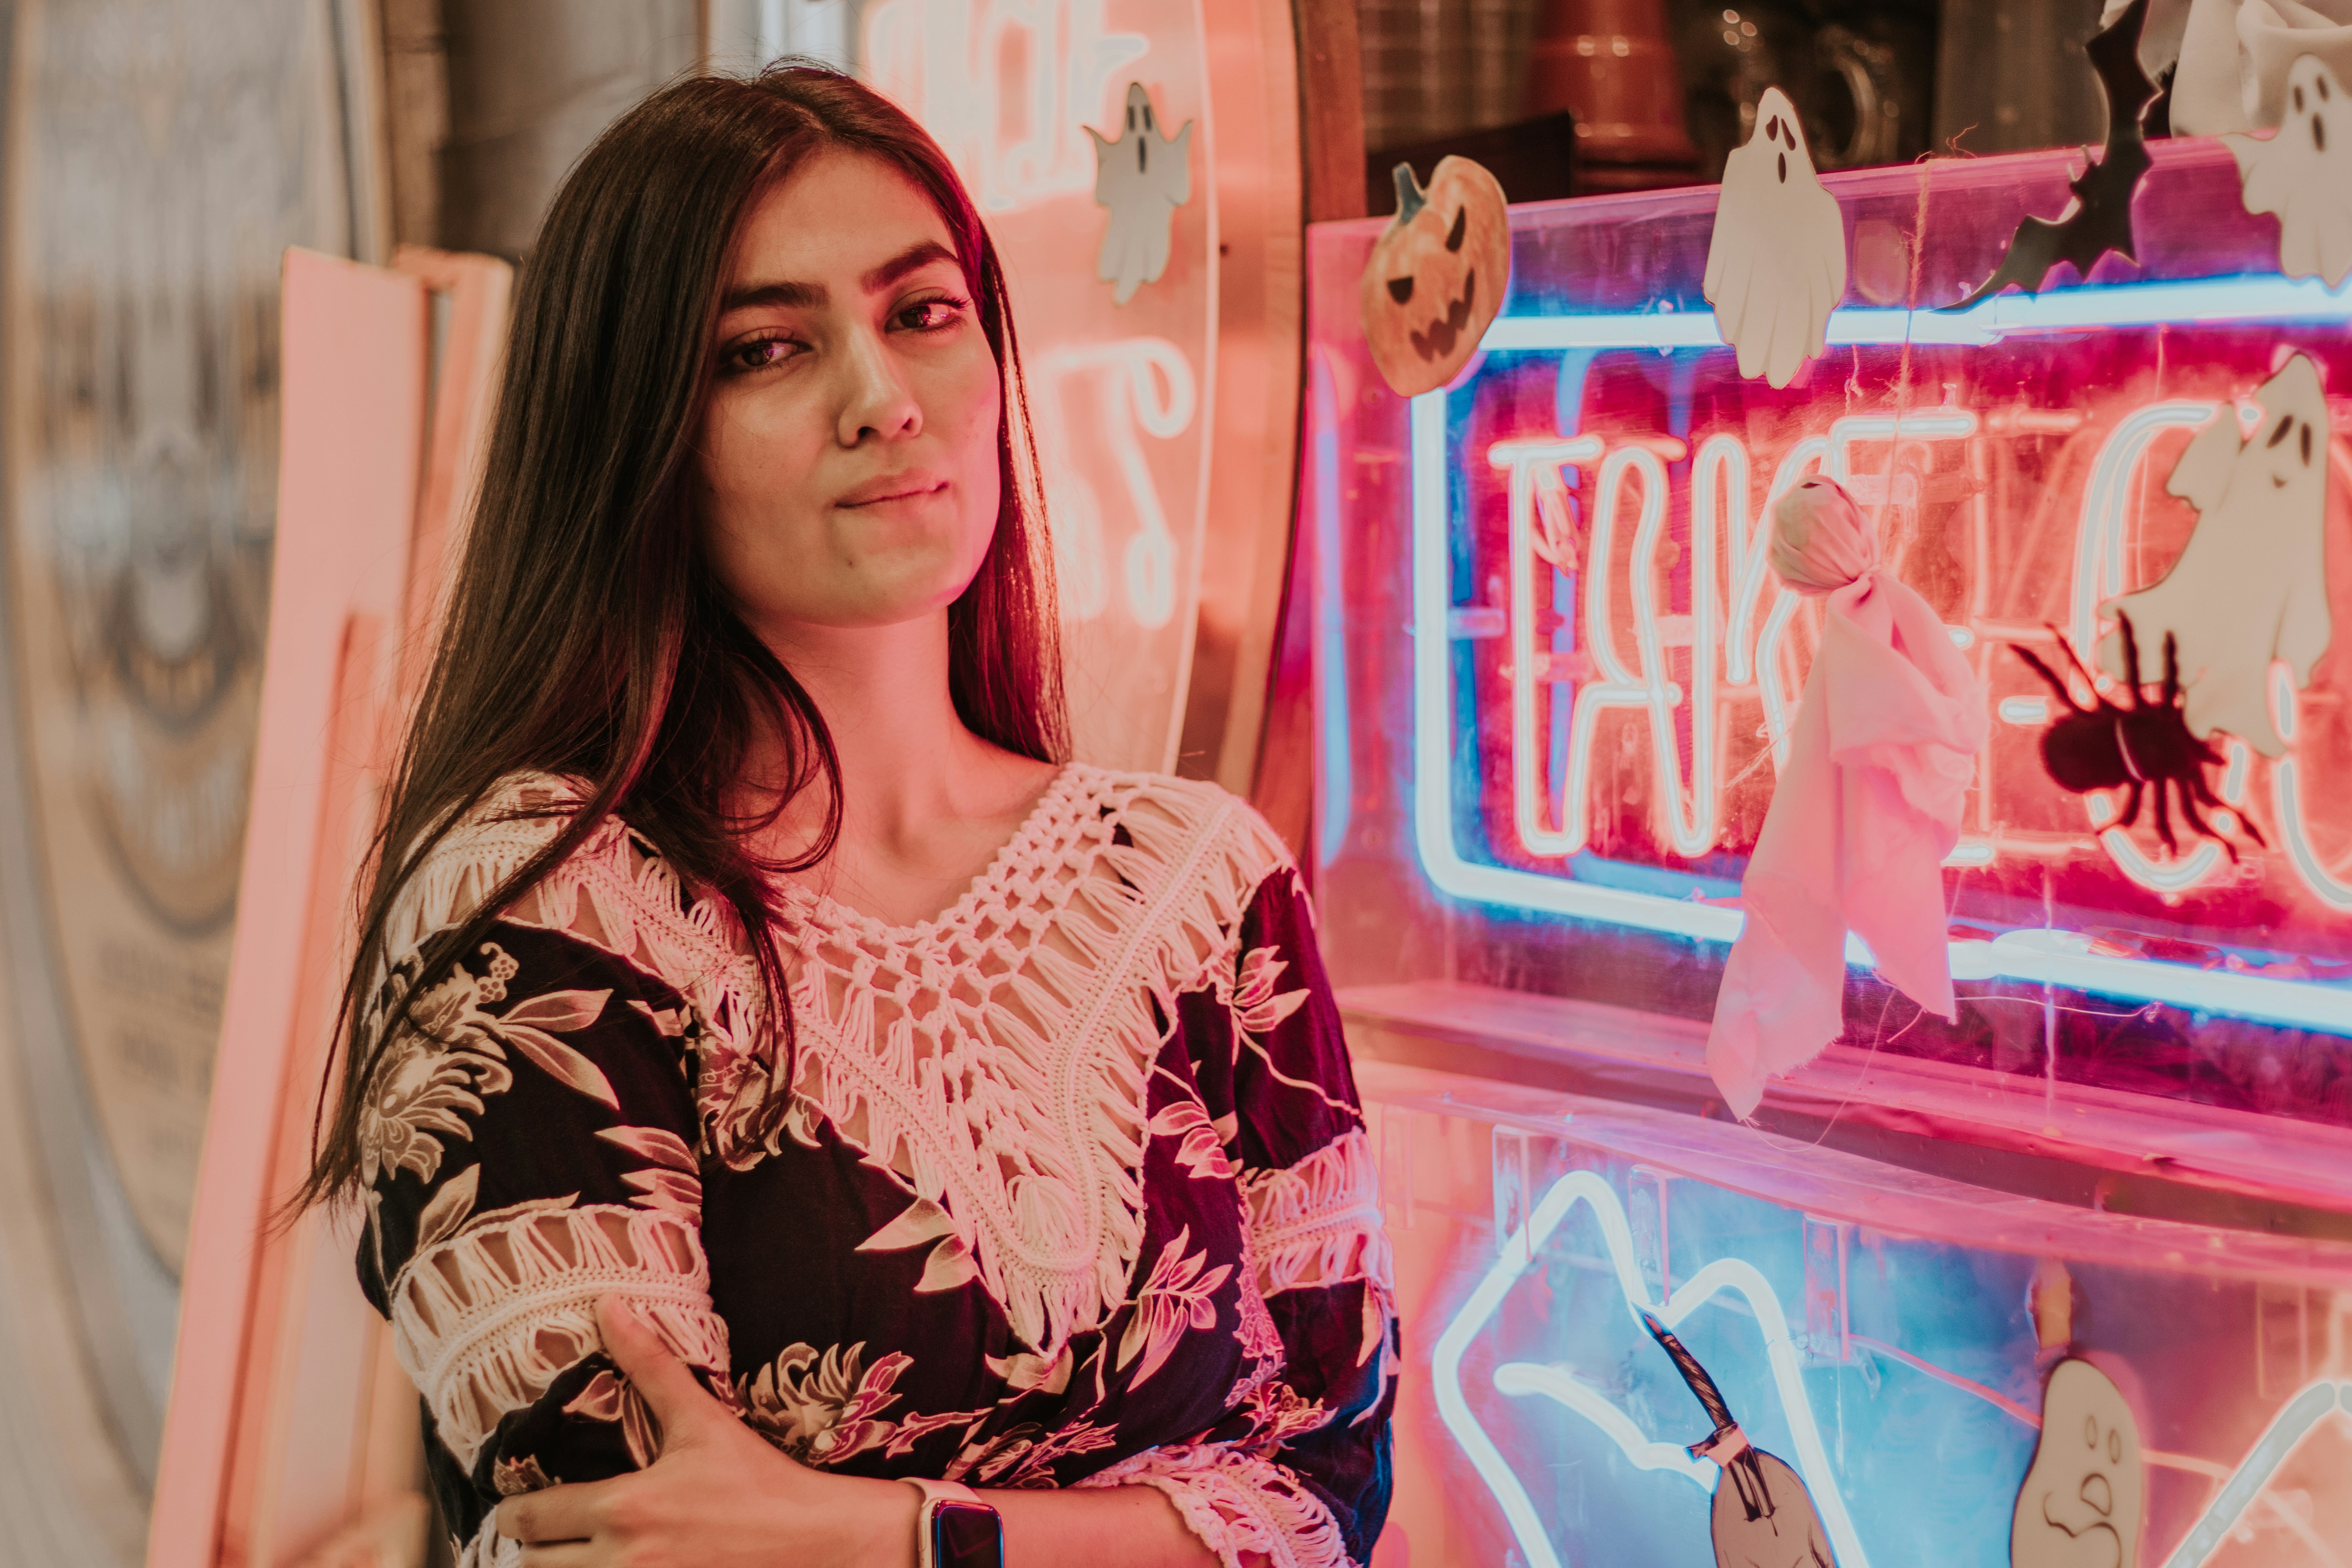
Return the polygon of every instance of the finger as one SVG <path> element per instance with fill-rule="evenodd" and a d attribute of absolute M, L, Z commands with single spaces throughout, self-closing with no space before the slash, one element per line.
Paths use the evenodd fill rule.
<path fill-rule="evenodd" d="M 501 1500 L 495 1513 L 499 1534 L 527 1543 L 550 1544 L 591 1539 L 594 1531 L 592 1511 L 599 1495 L 609 1483 L 583 1483 L 551 1487 Z"/>
<path fill-rule="evenodd" d="M 522 1548 L 519 1560 L 520 1568 L 594 1568 L 599 1561 L 599 1548 L 588 1542 L 570 1542 L 542 1545 L 527 1545 Z"/>
<path fill-rule="evenodd" d="M 633 1305 L 618 1295 L 606 1295 L 598 1301 L 598 1322 L 607 1353 L 641 1397 L 664 1431 L 674 1440 L 699 1421 L 726 1413 Z"/>

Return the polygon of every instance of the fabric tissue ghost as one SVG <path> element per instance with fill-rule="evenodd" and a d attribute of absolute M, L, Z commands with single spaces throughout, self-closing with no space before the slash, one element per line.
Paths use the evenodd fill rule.
<path fill-rule="evenodd" d="M 2263 417 L 2251 437 L 2241 438 L 2238 416 L 2228 407 L 2194 438 L 2172 472 L 2166 489 L 2198 509 L 2200 521 L 2176 563 L 2158 584 L 2100 606 L 2104 615 L 2128 614 L 2143 647 L 2159 647 L 2168 633 L 2175 637 L 2185 694 L 2183 720 L 2200 741 L 2221 729 L 2272 758 L 2285 747 L 2270 714 L 2268 683 L 2273 659 L 2285 660 L 2296 689 L 2305 688 L 2333 634 L 2326 576 L 2325 522 L 2329 432 L 2327 406 L 2317 372 L 2310 359 L 2297 353 L 2255 392 Z M 2110 676 L 2124 677 L 2120 632 L 2111 632 L 2099 646 L 2099 663 Z"/>
<path fill-rule="evenodd" d="M 1846 291 L 1847 237 L 1842 209 L 1816 178 L 1793 105 L 1778 88 L 1766 89 L 1757 106 L 1754 134 L 1727 162 L 1704 279 L 1704 295 L 1712 303 L 1722 341 L 1737 349 L 1739 374 L 1749 379 L 1761 374 L 1775 389 L 1788 385 L 1805 361 L 1823 353 L 1828 320 Z"/>
<path fill-rule="evenodd" d="M 2333 289 L 2352 274 L 2352 104 L 2347 104 L 2344 85 L 2323 61 L 2308 54 L 2295 59 L 2289 73 L 2284 118 L 2277 132 L 2266 139 L 2234 134 L 2221 138 L 2236 157 L 2243 183 L 2242 200 L 2248 212 L 2275 214 L 2281 225 L 2280 268 L 2288 277 L 2319 276 Z"/>
<path fill-rule="evenodd" d="M 1171 257 L 1173 211 L 1189 202 L 1192 188 L 1189 155 L 1190 121 L 1172 137 L 1162 136 L 1149 91 L 1140 83 L 1129 83 L 1126 91 L 1123 131 L 1109 142 L 1087 126 L 1097 158 L 1095 201 L 1108 211 L 1108 222 L 1098 256 L 1097 277 L 1114 284 L 1114 302 L 1125 305 L 1143 284 L 1160 279 Z"/>
<path fill-rule="evenodd" d="M 1759 1104 L 1765 1078 L 1807 1063 L 1842 1032 L 1846 932 L 1857 932 L 1873 951 L 1880 976 L 1927 1011 L 1954 1017 L 1941 863 L 1956 844 L 1963 803 L 1989 727 L 1982 686 L 1927 600 L 1880 565 L 1875 528 L 1835 480 L 1817 475 L 1785 494 L 1774 508 L 1770 563 L 1790 589 L 1826 600 L 1822 633 L 1805 685 L 1789 752 L 1741 886 L 1744 923 L 1727 963 L 1706 1048 L 1707 1066 L 1728 1107 L 1744 1119 Z"/>

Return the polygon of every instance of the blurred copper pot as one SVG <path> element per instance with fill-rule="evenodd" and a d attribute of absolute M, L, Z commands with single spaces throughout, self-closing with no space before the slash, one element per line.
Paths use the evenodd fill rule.
<path fill-rule="evenodd" d="M 1687 183 L 1694 177 L 1698 156 L 1684 125 L 1684 86 L 1660 0 L 1546 0 L 1531 49 L 1528 113 L 1532 116 L 1566 109 L 1575 116 L 1587 189 L 1601 191 L 1641 189 Z"/>

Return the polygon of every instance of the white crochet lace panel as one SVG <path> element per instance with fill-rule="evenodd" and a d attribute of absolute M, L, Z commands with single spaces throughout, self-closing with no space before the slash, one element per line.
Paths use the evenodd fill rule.
<path fill-rule="evenodd" d="M 1212 784 L 1073 765 L 1063 770 L 1021 829 L 955 906 L 932 921 L 893 929 L 795 883 L 781 889 L 797 1052 L 794 1101 L 824 1114 L 844 1139 L 946 1213 L 957 1247 L 1005 1311 L 1014 1335 L 1048 1360 L 1123 1299 L 1140 1247 L 1144 1080 L 1173 1023 L 1175 994 L 1232 979 L 1242 916 L 1265 877 L 1290 864 L 1286 849 L 1254 811 Z M 716 1155 L 740 1168 L 808 1129 L 799 1116 L 778 1116 L 777 1064 L 760 1047 L 758 973 L 722 905 L 688 900 L 667 867 L 610 821 L 507 917 L 572 932 L 657 975 L 688 996 L 704 1027 L 697 1091 Z M 562 781 L 538 777 L 507 784 L 446 839 L 402 898 L 392 936 L 394 952 L 459 921 L 562 827 L 557 820 L 494 821 L 517 805 L 570 798 Z"/>
<path fill-rule="evenodd" d="M 1224 1568 L 1347 1568 L 1350 1563 L 1339 1525 L 1328 1508 L 1287 1469 L 1265 1458 L 1222 1445 L 1172 1445 L 1144 1451 L 1076 1483 L 1080 1489 L 1145 1485 L 1167 1495 L 1190 1530 L 1216 1554 Z"/>
<path fill-rule="evenodd" d="M 514 1538 L 504 1536 L 499 1532 L 497 1513 L 494 1510 L 485 1520 L 474 1539 L 466 1542 L 452 1542 L 455 1568 L 518 1568 L 521 1562 L 522 1542 Z"/>
<path fill-rule="evenodd" d="M 528 1214 L 469 1229 L 419 1254 L 403 1271 L 394 1287 L 391 1320 L 396 1354 L 431 1408 L 441 1440 L 469 1472 L 499 1419 L 538 1400 L 559 1374 L 602 1347 L 593 1310 L 598 1297 L 610 1292 L 627 1298 L 682 1360 L 712 1374 L 715 1387 L 728 1386 L 728 1331 L 711 1308 L 706 1259 L 695 1227 L 667 1213 L 606 1205 Z"/>
<path fill-rule="evenodd" d="M 1367 1133 L 1351 1131 L 1285 1170 L 1245 1170 L 1241 1182 L 1249 1210 L 1261 1291 L 1267 1297 L 1294 1289 L 1328 1287 L 1355 1280 L 1367 1280 L 1384 1300 L 1392 1289 L 1393 1260 L 1380 1206 L 1377 1166 Z"/>

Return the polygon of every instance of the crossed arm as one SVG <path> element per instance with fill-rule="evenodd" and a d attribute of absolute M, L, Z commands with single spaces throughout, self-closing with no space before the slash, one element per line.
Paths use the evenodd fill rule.
<path fill-rule="evenodd" d="M 625 1302 L 609 1296 L 598 1303 L 598 1322 L 608 1355 L 643 1396 L 661 1429 L 661 1454 L 648 1468 L 598 1482 L 557 1486 L 504 1500 L 497 1512 L 499 1533 L 521 1542 L 524 1568 L 908 1568 L 915 1563 L 916 1490 L 903 1482 L 834 1474 L 797 1464 L 752 1432 L 713 1398 Z M 1025 1568 L 1096 1568 L 1113 1562 L 1134 1568 L 1215 1568 L 1217 1558 L 1187 1529 L 1166 1497 L 1148 1487 L 1087 1490 L 997 1490 L 984 1495 L 1003 1518 L 1006 1562 Z"/>

